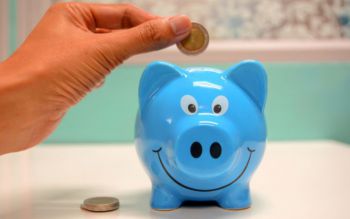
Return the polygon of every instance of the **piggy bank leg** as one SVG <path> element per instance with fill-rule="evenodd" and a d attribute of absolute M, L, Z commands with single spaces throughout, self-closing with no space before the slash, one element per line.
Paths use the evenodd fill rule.
<path fill-rule="evenodd" d="M 230 188 L 232 189 L 228 191 L 216 202 L 220 205 L 219 206 L 225 209 L 237 210 L 249 208 L 251 204 L 251 202 L 249 186 L 238 186 L 240 187 L 236 187 Z"/>
<path fill-rule="evenodd" d="M 151 203 L 151 207 L 156 210 L 172 210 L 178 208 L 179 208 L 182 203 L 183 202 L 179 200 L 178 197 L 173 194 L 169 191 L 162 187 L 157 186 L 153 186 L 152 191 Z"/>

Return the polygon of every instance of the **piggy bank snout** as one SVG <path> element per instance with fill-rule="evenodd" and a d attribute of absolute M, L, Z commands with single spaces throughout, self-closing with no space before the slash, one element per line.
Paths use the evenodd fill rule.
<path fill-rule="evenodd" d="M 199 125 L 188 129 L 181 133 L 175 145 L 175 158 L 179 169 L 192 176 L 199 174 L 203 177 L 207 174 L 210 175 L 221 173 L 229 170 L 232 165 L 233 160 L 238 147 L 237 137 L 233 134 L 230 135 L 226 127 L 207 125 Z"/>

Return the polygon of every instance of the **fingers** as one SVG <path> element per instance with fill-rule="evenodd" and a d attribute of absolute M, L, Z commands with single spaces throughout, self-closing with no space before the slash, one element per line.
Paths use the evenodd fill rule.
<path fill-rule="evenodd" d="M 58 3 L 52 6 L 49 11 L 57 16 L 57 14 L 63 15 L 67 15 L 73 19 L 75 24 L 77 23 L 81 23 L 91 29 L 99 28 L 104 29 L 113 29 L 128 28 L 136 26 L 146 21 L 153 19 L 158 18 L 158 16 L 153 15 L 131 4 L 97 4 L 87 3 L 70 2 L 66 3 Z"/>
<path fill-rule="evenodd" d="M 113 44 L 118 45 L 118 47 L 124 46 L 124 50 L 127 54 L 124 56 L 128 57 L 132 55 L 146 52 L 160 49 L 171 45 L 185 38 L 189 34 L 191 27 L 191 21 L 187 16 L 181 15 L 168 18 L 163 18 L 153 19 L 149 21 L 143 23 L 135 27 L 128 29 L 114 32 L 114 39 L 112 36 L 111 40 L 114 40 Z"/>
<path fill-rule="evenodd" d="M 92 14 L 95 24 L 96 28 L 116 29 L 123 28 L 128 28 L 136 26 L 144 22 L 158 17 L 151 14 L 131 4 L 82 4 L 88 7 Z"/>

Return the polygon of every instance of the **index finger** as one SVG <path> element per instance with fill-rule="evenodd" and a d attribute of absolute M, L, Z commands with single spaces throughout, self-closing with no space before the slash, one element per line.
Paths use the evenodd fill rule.
<path fill-rule="evenodd" d="M 93 17 L 95 24 L 96 28 L 116 29 L 133 27 L 152 19 L 159 17 L 151 14 L 131 4 L 86 4 L 90 11 Z"/>

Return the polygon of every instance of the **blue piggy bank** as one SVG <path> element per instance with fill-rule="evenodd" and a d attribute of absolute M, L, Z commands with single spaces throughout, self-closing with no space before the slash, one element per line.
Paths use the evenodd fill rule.
<path fill-rule="evenodd" d="M 243 61 L 225 71 L 202 67 L 183 69 L 175 65 L 164 62 L 154 62 L 147 66 L 141 78 L 139 88 L 139 109 L 136 121 L 136 131 L 135 135 L 138 154 L 147 170 L 152 182 L 151 208 L 159 210 L 167 210 L 179 208 L 184 201 L 215 201 L 221 207 L 225 209 L 242 209 L 249 208 L 251 204 L 249 182 L 251 177 L 261 160 L 264 152 L 266 137 L 266 126 L 263 112 L 267 93 L 267 78 L 264 68 L 258 61 Z"/>

